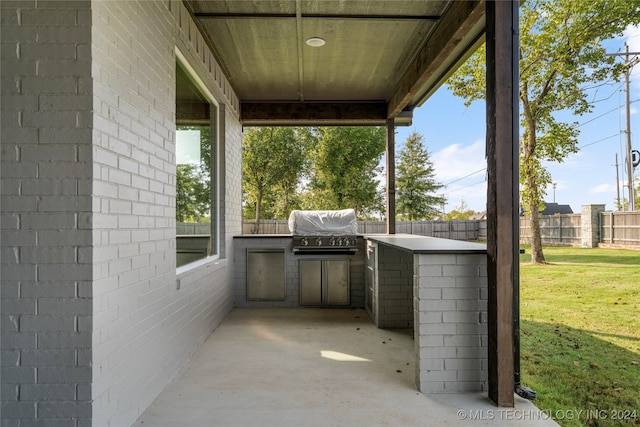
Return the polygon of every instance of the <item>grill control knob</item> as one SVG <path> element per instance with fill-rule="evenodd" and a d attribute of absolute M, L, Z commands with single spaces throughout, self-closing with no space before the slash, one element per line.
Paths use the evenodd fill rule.
<path fill-rule="evenodd" d="M 320 238 L 316 238 L 315 242 L 316 244 L 316 246 L 321 246 L 322 244 L 322 239 Z"/>
<path fill-rule="evenodd" d="M 305 237 L 301 239 L 300 244 L 303 246 L 308 246 L 309 243 L 307 238 Z"/>
<path fill-rule="evenodd" d="M 335 246 L 336 244 L 336 239 L 335 237 L 331 237 L 329 243 L 331 246 Z"/>

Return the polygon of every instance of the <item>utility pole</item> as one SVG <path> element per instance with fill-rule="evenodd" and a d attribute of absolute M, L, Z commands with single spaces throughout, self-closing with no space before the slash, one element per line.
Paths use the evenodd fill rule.
<path fill-rule="evenodd" d="M 626 163 L 628 183 L 628 192 L 629 202 L 628 200 L 629 211 L 635 211 L 634 200 L 634 181 L 632 159 L 631 132 L 630 123 L 630 77 L 631 69 L 640 61 L 640 57 L 636 57 L 631 62 L 629 59 L 629 55 L 640 55 L 640 52 L 636 52 L 630 53 L 628 44 L 625 43 L 625 53 L 606 54 L 610 56 L 624 56 L 626 69 L 625 76 L 626 108 Z"/>
<path fill-rule="evenodd" d="M 625 57 L 625 65 L 627 65 L 627 69 L 625 73 L 626 110 L 626 144 L 627 160 L 626 158 L 627 166 L 628 182 L 629 200 L 629 211 L 635 211 L 634 185 L 633 170 L 631 154 L 631 141 L 630 118 L 630 74 L 632 66 L 629 60 L 629 46 L 625 43 L 626 52 Z"/>
<path fill-rule="evenodd" d="M 619 167 L 618 160 L 618 156 L 616 152 L 615 157 L 616 177 L 617 202 L 617 206 L 618 210 L 622 210 L 622 203 L 620 197 L 619 176 L 619 170 L 618 165 Z"/>

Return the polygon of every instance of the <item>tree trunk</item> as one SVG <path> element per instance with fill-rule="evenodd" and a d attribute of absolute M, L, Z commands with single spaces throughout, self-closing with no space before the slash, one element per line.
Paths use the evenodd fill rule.
<path fill-rule="evenodd" d="M 539 218 L 540 194 L 534 153 L 537 145 L 536 134 L 536 124 L 532 114 L 531 108 L 528 97 L 528 89 L 525 84 L 520 90 L 520 97 L 523 103 L 523 109 L 525 129 L 523 137 L 523 148 L 521 164 L 521 173 L 524 184 L 524 188 L 526 195 L 526 207 L 530 216 L 530 227 L 531 263 L 540 264 L 546 263 L 542 248 Z"/>
<path fill-rule="evenodd" d="M 256 220 L 254 229 L 253 233 L 255 234 L 259 234 L 260 228 L 261 212 L 262 196 L 262 192 L 260 189 L 257 194 L 256 209 L 255 208 L 256 214 Z"/>
<path fill-rule="evenodd" d="M 537 201 L 531 200 L 528 207 L 530 214 L 530 230 L 531 234 L 530 238 L 531 252 L 531 263 L 540 264 L 546 263 L 546 261 L 542 249 L 541 237 L 538 208 L 539 209 Z"/>

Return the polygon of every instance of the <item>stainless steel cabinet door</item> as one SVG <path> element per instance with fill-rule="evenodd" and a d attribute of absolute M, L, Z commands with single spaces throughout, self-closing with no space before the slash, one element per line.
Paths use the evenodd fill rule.
<path fill-rule="evenodd" d="M 322 261 L 314 259 L 310 260 L 299 260 L 300 288 L 300 305 L 320 305 L 322 302 Z"/>
<path fill-rule="evenodd" d="M 350 300 L 349 279 L 349 260 L 307 259 L 299 261 L 300 285 L 300 305 L 348 305 Z"/>
<path fill-rule="evenodd" d="M 285 288 L 286 284 L 285 275 L 285 256 L 284 249 L 247 249 L 247 300 L 285 300 Z"/>
<path fill-rule="evenodd" d="M 349 260 L 323 260 L 323 266 L 324 292 L 325 302 L 330 305 L 345 305 L 349 304 Z"/>

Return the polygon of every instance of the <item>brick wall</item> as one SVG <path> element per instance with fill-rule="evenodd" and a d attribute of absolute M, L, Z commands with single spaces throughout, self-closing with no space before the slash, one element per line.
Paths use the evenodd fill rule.
<path fill-rule="evenodd" d="M 408 328 L 413 327 L 414 320 L 413 307 L 413 268 L 414 256 L 412 252 L 402 250 L 386 245 L 378 245 L 378 294 L 377 299 L 378 303 L 376 325 L 381 328 Z"/>
<path fill-rule="evenodd" d="M 0 344 L 2 351 L 2 426 L 34 425 L 87 425 L 91 416 L 91 314 L 92 244 L 91 221 L 92 136 L 91 127 L 92 92 L 91 77 L 91 12 L 87 1 L 43 2 L 3 2 L 1 13 L 2 126 L 1 130 L 2 236 L 2 336 Z M 73 415 L 74 420 L 59 422 Z"/>
<path fill-rule="evenodd" d="M 167 317 L 172 318 L 166 307 L 176 298 L 175 269 L 174 221 L 172 214 L 175 192 L 173 135 L 175 130 L 171 117 L 175 115 L 174 63 L 170 17 L 162 3 L 143 5 L 133 2 L 95 2 L 92 7 L 93 20 L 94 130 L 94 278 L 93 425 L 130 425 L 162 382 L 153 371 L 165 371 L 168 378 L 176 371 L 170 358 L 172 343 L 167 335 Z M 163 360 L 170 364 L 162 370 Z"/>
<path fill-rule="evenodd" d="M 181 1 L 146 2 L 97 2 L 94 7 L 94 58 L 96 127 L 94 131 L 96 156 L 94 164 L 102 173 L 94 182 L 104 193 L 96 193 L 97 217 L 104 220 L 94 230 L 96 244 L 94 270 L 101 274 L 94 279 L 94 425 L 124 426 L 132 423 L 177 373 L 187 364 L 190 357 L 232 307 L 231 261 L 224 256 L 240 223 L 231 220 L 221 221 L 221 257 L 217 261 L 205 263 L 198 268 L 184 269 L 176 276 L 175 253 L 175 154 L 174 139 L 176 47 L 218 103 L 222 124 L 219 138 L 223 187 L 220 200 L 224 210 L 220 217 L 227 220 L 240 210 L 239 163 L 241 130 L 237 116 L 237 100 Z"/>
<path fill-rule="evenodd" d="M 486 254 L 422 254 L 415 256 L 414 273 L 414 300 L 415 320 L 414 333 L 417 359 L 416 380 L 419 390 L 425 393 L 434 393 L 487 391 L 487 357 L 487 281 Z"/>
<path fill-rule="evenodd" d="M 3 426 L 24 425 L 87 426 L 130 426 L 167 383 L 188 364 L 188 359 L 232 307 L 232 236 L 241 230 L 241 127 L 238 121 L 238 101 L 180 0 L 164 1 L 110 1 L 2 2 L 2 374 Z M 176 47 L 214 96 L 222 118 L 220 142 L 221 191 L 220 195 L 221 257 L 175 272 L 175 171 L 174 140 Z"/>

